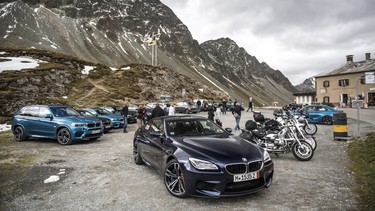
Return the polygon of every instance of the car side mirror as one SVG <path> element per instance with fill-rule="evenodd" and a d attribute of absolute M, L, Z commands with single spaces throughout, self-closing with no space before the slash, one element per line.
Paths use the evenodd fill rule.
<path fill-rule="evenodd" d="M 225 131 L 229 133 L 232 133 L 232 129 L 230 128 L 225 128 Z"/>
<path fill-rule="evenodd" d="M 46 114 L 42 117 L 45 118 L 53 119 L 51 118 L 53 118 L 52 114 Z"/>
<path fill-rule="evenodd" d="M 150 132 L 150 135 L 153 137 L 161 138 L 162 136 L 162 132 L 160 131 L 153 131 L 155 132 Z"/>

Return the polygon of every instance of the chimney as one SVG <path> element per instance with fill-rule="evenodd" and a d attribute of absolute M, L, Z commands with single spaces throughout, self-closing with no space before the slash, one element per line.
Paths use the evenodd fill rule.
<path fill-rule="evenodd" d="M 369 53 L 365 53 L 365 55 L 366 61 L 370 61 L 371 59 L 371 54 Z"/>
<path fill-rule="evenodd" d="M 353 62 L 353 55 L 346 55 L 347 63 L 349 63 Z"/>

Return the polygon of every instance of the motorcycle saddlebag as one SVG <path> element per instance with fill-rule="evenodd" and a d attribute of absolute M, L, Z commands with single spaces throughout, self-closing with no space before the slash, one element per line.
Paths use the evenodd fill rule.
<path fill-rule="evenodd" d="M 265 120 L 264 115 L 262 114 L 257 114 L 253 116 L 253 117 L 256 123 L 257 122 L 264 122 Z"/>
<path fill-rule="evenodd" d="M 253 130 L 257 129 L 257 125 L 254 121 L 250 120 L 248 120 L 245 124 L 245 129 L 250 131 Z"/>
<path fill-rule="evenodd" d="M 279 124 L 276 120 L 271 119 L 271 120 L 265 122 L 265 129 L 268 130 L 273 130 L 277 128 Z"/>

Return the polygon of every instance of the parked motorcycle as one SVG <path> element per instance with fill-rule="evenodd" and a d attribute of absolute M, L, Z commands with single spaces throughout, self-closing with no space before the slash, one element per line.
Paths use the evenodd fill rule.
<path fill-rule="evenodd" d="M 298 125 L 304 130 L 302 131 L 309 135 L 315 135 L 318 129 L 316 124 L 308 121 L 309 115 L 308 113 L 303 113 L 297 110 L 298 111 L 294 111 L 292 116 L 297 119 L 300 124 Z M 292 113 L 288 110 L 284 112 L 280 109 L 275 109 L 273 113 L 276 119 L 285 118 L 290 118 Z"/>
<path fill-rule="evenodd" d="M 267 130 L 263 127 L 259 127 L 254 121 L 248 120 L 245 125 L 246 130 L 242 130 L 242 132 L 239 136 L 243 138 L 256 144 L 265 149 L 270 153 L 277 154 L 275 155 L 292 152 L 293 154 L 298 160 L 305 161 L 311 160 L 314 154 L 314 150 L 312 146 L 304 139 L 299 137 L 298 132 L 298 128 L 292 120 L 287 120 L 285 125 L 280 124 L 279 128 L 271 130 L 272 129 Z"/>

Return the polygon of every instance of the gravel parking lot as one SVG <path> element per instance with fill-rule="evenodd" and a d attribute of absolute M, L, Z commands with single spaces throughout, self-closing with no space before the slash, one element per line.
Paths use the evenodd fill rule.
<path fill-rule="evenodd" d="M 68 146 L 60 146 L 56 141 L 46 140 L 34 140 L 11 144 L 8 149 L 15 155 L 26 153 L 34 155 L 36 159 L 25 168 L 18 169 L 12 174 L 0 179 L 2 192 L 0 200 L 5 210 L 169 210 L 276 210 L 353 210 L 357 208 L 356 201 L 357 196 L 352 190 L 355 181 L 348 167 L 350 161 L 346 152 L 348 143 L 344 141 L 333 141 L 332 126 L 319 125 L 316 137 L 318 147 L 312 160 L 305 162 L 298 161 L 291 153 L 278 156 L 271 155 L 275 163 L 275 172 L 273 184 L 269 189 L 255 194 L 232 198 L 209 199 L 192 197 L 184 199 L 175 198 L 168 193 L 160 176 L 153 170 L 147 166 L 139 166 L 134 164 L 132 156 L 132 142 L 136 124 L 131 124 L 129 128 L 129 133 L 122 133 L 122 130 L 113 130 L 97 141 L 80 143 Z M 234 118 L 229 113 L 223 117 L 223 126 L 234 128 Z M 242 127 L 248 119 L 252 119 L 251 113 L 244 112 L 241 121 Z M 43 182 L 53 175 L 59 176 L 59 181 L 48 183 Z M 361 123 L 365 129 L 374 131 L 375 124 Z M 262 110 L 266 117 L 271 117 L 272 110 Z M 349 118 L 349 127 L 355 127 L 355 122 Z M 206 112 L 199 114 L 206 117 Z"/>

